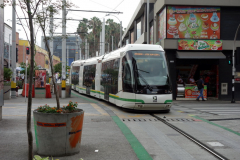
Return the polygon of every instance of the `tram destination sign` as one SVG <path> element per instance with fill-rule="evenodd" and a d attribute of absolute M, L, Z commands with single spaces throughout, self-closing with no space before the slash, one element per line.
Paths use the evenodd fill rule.
<path fill-rule="evenodd" d="M 222 40 L 189 40 L 182 39 L 178 40 L 178 50 L 222 50 Z"/>

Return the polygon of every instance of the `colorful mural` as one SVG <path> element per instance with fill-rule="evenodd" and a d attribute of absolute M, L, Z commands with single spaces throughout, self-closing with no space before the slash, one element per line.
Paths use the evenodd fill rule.
<path fill-rule="evenodd" d="M 222 50 L 222 40 L 187 40 L 181 39 L 183 40 L 178 40 L 178 50 Z"/>
<path fill-rule="evenodd" d="M 200 6 L 202 7 L 180 6 L 168 6 L 167 9 L 167 38 L 176 38 L 197 39 L 220 39 L 220 7 L 206 7 Z"/>
<path fill-rule="evenodd" d="M 46 86 L 46 70 L 45 69 L 41 69 L 39 70 L 35 70 L 35 88 L 45 88 Z"/>

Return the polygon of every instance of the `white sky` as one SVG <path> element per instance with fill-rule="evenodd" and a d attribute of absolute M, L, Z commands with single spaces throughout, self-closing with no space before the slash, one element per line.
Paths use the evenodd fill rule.
<path fill-rule="evenodd" d="M 122 21 L 122 24 L 123 28 L 126 28 L 138 4 L 139 4 L 140 0 L 72 0 L 70 1 L 79 7 L 77 8 L 73 8 L 71 9 L 82 10 L 89 10 L 102 11 L 106 11 L 123 12 L 123 14 L 113 14 L 116 16 Z M 104 17 L 105 17 L 105 21 L 109 18 L 113 19 L 115 22 L 119 23 L 119 20 L 113 16 L 107 16 L 106 18 L 106 13 L 87 12 L 69 11 L 67 15 L 67 18 L 77 19 L 81 19 L 85 18 L 89 19 L 95 16 L 100 18 L 101 21 Z M 4 22 L 8 24 L 10 26 L 12 26 L 12 7 L 8 6 L 4 8 Z M 67 33 L 71 33 L 75 32 L 77 27 L 79 23 L 78 21 L 67 21 Z M 19 32 L 19 38 L 24 39 L 26 39 L 26 35 L 21 25 L 16 25 L 16 31 Z M 41 46 L 41 39 L 42 33 L 38 32 L 37 35 L 37 45 Z M 17 11 L 19 15 L 19 17 L 23 17 L 24 16 L 20 13 L 23 12 L 21 10 L 17 8 Z M 62 31 L 61 27 L 54 32 L 61 33 Z M 62 16 L 61 12 L 60 15 L 54 16 L 60 19 Z M 61 22 L 61 18 L 60 20 L 54 20 L 54 24 L 55 22 L 57 23 Z M 17 3 L 18 0 L 16 0 Z"/>

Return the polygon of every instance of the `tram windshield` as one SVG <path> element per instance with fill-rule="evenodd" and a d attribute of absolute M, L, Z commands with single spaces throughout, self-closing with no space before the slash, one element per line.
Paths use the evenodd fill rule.
<path fill-rule="evenodd" d="M 128 88 L 135 88 L 134 86 L 146 86 L 149 90 L 153 90 L 151 86 L 168 86 L 169 84 L 169 78 L 168 71 L 164 54 L 164 52 L 158 51 L 128 51 L 125 57 L 123 57 L 123 61 L 126 61 L 127 63 L 124 68 L 128 68 L 132 71 L 127 72 L 130 74 L 124 74 L 127 79 L 127 75 L 131 75 L 131 80 L 129 81 L 124 81 L 129 84 L 130 81 L 131 81 L 131 87 L 128 84 Z"/>

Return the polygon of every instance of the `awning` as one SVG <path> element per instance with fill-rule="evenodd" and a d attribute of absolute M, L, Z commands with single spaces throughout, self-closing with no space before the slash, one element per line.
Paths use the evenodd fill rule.
<path fill-rule="evenodd" d="M 177 58 L 182 59 L 224 59 L 227 57 L 221 52 L 181 52 L 177 51 Z"/>

